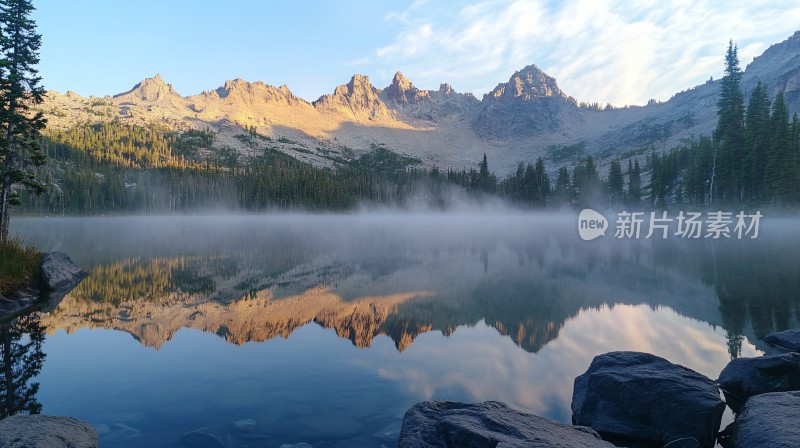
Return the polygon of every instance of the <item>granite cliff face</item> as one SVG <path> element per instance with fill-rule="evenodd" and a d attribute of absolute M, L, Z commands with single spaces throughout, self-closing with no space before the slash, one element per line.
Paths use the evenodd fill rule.
<path fill-rule="evenodd" d="M 296 97 L 285 84 L 279 87 L 238 79 L 227 81 L 219 88 L 187 97 L 180 95 L 158 75 L 141 81 L 131 90 L 112 97 L 84 98 L 74 93 L 49 92 L 42 108 L 52 128 L 66 128 L 78 123 L 120 120 L 127 123 L 143 125 L 158 122 L 177 130 L 208 128 L 218 133 L 217 142 L 246 154 L 249 148 L 234 136 L 254 127 L 258 133 L 277 140 L 285 136 L 307 149 L 296 152 L 296 145 L 276 144 L 277 149 L 302 160 L 319 165 L 334 166 L 336 157 L 344 154 L 344 146 L 358 154 L 366 151 L 375 144 L 418 157 L 429 166 L 473 166 L 487 153 L 493 171 L 504 174 L 520 161 L 533 161 L 540 156 L 557 166 L 571 161 L 560 158 L 558 148 L 580 144 L 584 151 L 574 157 L 593 154 L 601 162 L 627 150 L 650 146 L 667 150 L 687 137 L 708 134 L 715 126 L 719 81 L 712 81 L 677 94 L 668 101 L 601 111 L 579 107 L 576 100 L 560 89 L 555 79 L 531 64 L 517 72 L 479 100 L 469 93 L 458 93 L 446 82 L 436 90 L 421 89 L 399 71 L 384 89 L 375 87 L 366 75 L 356 74 L 345 84 L 312 102 Z M 784 92 L 790 112 L 800 112 L 800 35 L 800 31 L 783 42 L 773 45 L 746 67 L 742 81 L 746 96 L 759 80 L 767 84 L 772 94 Z"/>

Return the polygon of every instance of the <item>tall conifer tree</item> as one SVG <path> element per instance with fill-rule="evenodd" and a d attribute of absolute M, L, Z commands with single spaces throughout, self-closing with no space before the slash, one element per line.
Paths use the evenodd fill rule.
<path fill-rule="evenodd" d="M 33 113 L 32 106 L 43 102 L 44 89 L 40 84 L 41 80 L 35 67 L 39 60 L 38 54 L 41 43 L 41 36 L 37 34 L 35 22 L 29 17 L 35 9 L 29 0 L 0 0 L 0 242 L 7 241 L 11 206 L 19 203 L 18 193 L 12 189 L 15 185 L 31 189 L 38 193 L 44 191 L 44 186 L 35 179 L 33 167 L 44 165 L 46 158 L 39 145 L 40 131 L 45 127 L 45 120 L 41 112 Z"/>
<path fill-rule="evenodd" d="M 730 40 L 725 59 L 725 73 L 722 79 L 720 96 L 718 102 L 718 123 L 714 135 L 717 147 L 717 157 L 715 171 L 715 197 L 731 200 L 737 198 L 741 199 L 742 193 L 742 176 L 744 133 L 744 97 L 740 87 L 742 74 L 739 63 L 737 46 Z"/>

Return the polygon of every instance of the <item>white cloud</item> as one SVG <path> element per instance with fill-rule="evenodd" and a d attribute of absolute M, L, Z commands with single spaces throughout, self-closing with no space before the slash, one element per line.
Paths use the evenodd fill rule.
<path fill-rule="evenodd" d="M 721 2 L 710 0 L 660 2 L 654 1 L 629 2 L 624 0 L 576 0 L 564 3 L 527 0 L 489 0 L 472 4 L 417 4 L 386 19 L 400 21 L 404 28 L 390 44 L 376 50 L 376 62 L 386 73 L 400 69 L 421 87 L 434 88 L 441 82 L 451 82 L 459 91 L 471 91 L 479 97 L 498 83 L 506 81 L 513 72 L 529 64 L 535 64 L 557 79 L 563 91 L 579 100 L 641 105 L 651 98 L 665 100 L 675 93 L 705 82 L 710 76 L 721 77 L 726 44 L 732 37 L 739 45 L 743 67 L 771 44 L 779 42 L 792 34 L 800 21 L 800 4 L 794 1 L 744 1 Z"/>

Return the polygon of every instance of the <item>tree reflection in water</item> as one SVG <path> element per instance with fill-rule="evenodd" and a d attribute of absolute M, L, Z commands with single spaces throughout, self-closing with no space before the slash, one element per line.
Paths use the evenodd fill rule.
<path fill-rule="evenodd" d="M 6 322 L 0 323 L 0 419 L 17 414 L 40 414 L 43 406 L 38 401 L 36 396 L 39 390 L 39 383 L 30 381 L 41 371 L 46 356 L 42 349 L 45 338 L 44 328 L 41 324 L 37 312 Z"/>

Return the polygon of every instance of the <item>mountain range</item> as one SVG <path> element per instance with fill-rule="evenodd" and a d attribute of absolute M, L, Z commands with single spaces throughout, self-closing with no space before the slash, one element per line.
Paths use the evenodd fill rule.
<path fill-rule="evenodd" d="M 651 101 L 647 105 L 603 109 L 585 106 L 559 88 L 557 81 L 533 64 L 520 70 L 479 99 L 470 93 L 459 93 L 445 82 L 436 90 L 419 89 L 399 71 L 387 88 L 376 88 L 365 75 L 355 74 L 349 82 L 311 102 L 294 95 L 285 84 L 280 87 L 238 79 L 226 81 L 221 87 L 190 96 L 182 96 L 158 75 L 139 82 L 129 91 L 112 96 L 85 98 L 73 92 L 48 92 L 42 108 L 52 128 L 67 128 L 76 124 L 113 121 L 142 125 L 158 122 L 175 130 L 208 129 L 217 132 L 217 143 L 245 152 L 249 149 L 237 136 L 251 129 L 272 140 L 276 148 L 294 157 L 320 166 L 333 166 L 340 155 L 364 153 L 376 145 L 420 158 L 427 166 L 462 168 L 473 166 L 486 153 L 495 172 L 506 173 L 519 161 L 530 162 L 541 156 L 553 166 L 565 164 L 590 153 L 600 160 L 645 152 L 646 148 L 666 149 L 693 135 L 710 134 L 716 123 L 716 105 L 721 83 L 717 79 L 676 94 L 666 102 Z M 766 83 L 773 96 L 783 91 L 791 113 L 800 111 L 800 30 L 786 40 L 772 46 L 746 66 L 741 84 L 746 96 L 759 81 Z"/>

